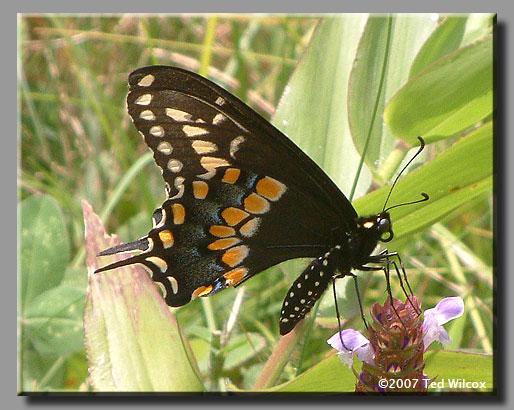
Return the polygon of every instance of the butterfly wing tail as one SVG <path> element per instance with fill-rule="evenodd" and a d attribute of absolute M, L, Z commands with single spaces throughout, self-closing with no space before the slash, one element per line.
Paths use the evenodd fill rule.
<path fill-rule="evenodd" d="M 114 255 L 135 251 L 147 251 L 149 248 L 149 241 L 146 237 L 135 241 L 114 246 L 98 253 L 97 256 L 101 256 Z M 126 259 L 119 261 L 114 262 L 110 264 L 100 268 L 94 272 L 97 273 L 133 264 L 137 263 L 141 261 L 141 257 L 137 255 Z"/>

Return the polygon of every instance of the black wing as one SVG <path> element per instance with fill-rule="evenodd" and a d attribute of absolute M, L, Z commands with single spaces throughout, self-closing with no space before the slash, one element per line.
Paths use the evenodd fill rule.
<path fill-rule="evenodd" d="M 154 280 L 163 285 L 167 304 L 179 307 L 198 296 L 207 296 L 232 285 L 236 285 L 265 269 L 287 259 L 321 255 L 330 248 L 336 226 L 349 232 L 355 228 L 356 212 L 347 199 L 325 173 L 288 138 L 240 100 L 210 81 L 196 74 L 174 67 L 153 66 L 137 69 L 129 77 L 130 90 L 127 100 L 129 113 L 161 169 L 166 184 L 167 200 L 154 213 L 154 227 L 145 238 L 104 251 L 103 255 L 138 249 L 143 252 L 126 260 L 106 266 L 101 271 L 138 262 L 147 267 Z"/>

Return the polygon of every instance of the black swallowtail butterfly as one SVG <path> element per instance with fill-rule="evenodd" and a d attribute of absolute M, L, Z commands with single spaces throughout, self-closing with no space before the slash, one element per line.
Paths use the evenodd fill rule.
<path fill-rule="evenodd" d="M 371 254 L 379 241 L 386 242 L 392 239 L 393 233 L 389 214 L 386 210 L 368 217 L 359 217 L 351 204 L 323 170 L 282 133 L 236 97 L 207 79 L 183 69 L 165 66 L 151 66 L 137 69 L 129 75 L 128 111 L 136 127 L 152 151 L 166 183 L 166 201 L 153 213 L 153 229 L 141 239 L 102 251 L 99 256 L 138 250 L 139 254 L 101 268 L 96 273 L 136 263 L 141 264 L 162 289 L 168 306 L 181 306 L 200 296 L 210 296 L 230 286 L 237 286 L 254 275 L 282 261 L 303 257 L 315 257 L 291 286 L 284 300 L 280 320 L 280 334 L 288 334 L 309 311 L 334 277 L 353 276 L 351 269 L 368 270 L 384 269 L 365 265 L 369 263 L 390 263 L 388 259 L 398 254 Z"/>

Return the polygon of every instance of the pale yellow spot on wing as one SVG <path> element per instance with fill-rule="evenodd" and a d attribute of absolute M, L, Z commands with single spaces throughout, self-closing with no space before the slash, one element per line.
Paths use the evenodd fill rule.
<path fill-rule="evenodd" d="M 152 100 L 152 97 L 154 97 L 150 94 L 144 94 L 140 96 L 135 100 L 135 102 L 136 104 L 141 105 L 149 105 Z"/>
<path fill-rule="evenodd" d="M 174 277 L 168 276 L 167 278 L 171 285 L 172 290 L 174 294 L 177 294 L 178 292 L 178 283 L 176 279 Z"/>
<path fill-rule="evenodd" d="M 208 132 L 205 128 L 189 125 L 184 125 L 183 128 L 184 133 L 189 137 L 192 137 L 201 135 L 208 134 Z"/>
<path fill-rule="evenodd" d="M 225 159 L 216 157 L 204 156 L 200 159 L 200 161 L 201 165 L 207 170 L 209 170 L 224 166 L 226 166 L 231 165 Z"/>
<path fill-rule="evenodd" d="M 220 123 L 226 119 L 225 115 L 221 113 L 219 113 L 213 118 L 212 122 L 215 126 L 216 125 Z"/>
<path fill-rule="evenodd" d="M 154 82 L 155 78 L 152 74 L 147 74 L 149 75 L 144 76 L 137 84 L 142 87 L 147 87 L 151 85 Z"/>
<path fill-rule="evenodd" d="M 154 114 L 151 110 L 145 110 L 140 113 L 140 118 L 148 121 L 152 121 L 156 118 Z"/>
<path fill-rule="evenodd" d="M 169 159 L 167 166 L 169 170 L 175 173 L 179 172 L 182 169 L 183 165 L 180 161 L 175 159 L 171 159 L 170 161 Z"/>
<path fill-rule="evenodd" d="M 243 136 L 239 136 L 235 138 L 230 142 L 229 152 L 231 157 L 234 158 L 235 158 L 235 154 L 239 149 L 239 145 L 244 142 L 245 138 Z"/>
<path fill-rule="evenodd" d="M 162 126 L 152 126 L 149 131 L 150 133 L 151 134 L 156 137 L 162 137 L 164 134 L 164 130 Z"/>
<path fill-rule="evenodd" d="M 162 273 L 166 272 L 168 266 L 167 265 L 166 260 L 165 262 L 162 258 L 154 256 L 151 256 L 144 259 L 150 262 L 159 268 Z"/>
<path fill-rule="evenodd" d="M 178 122 L 182 122 L 191 121 L 191 114 L 188 113 L 181 110 L 176 109 L 172 108 L 166 108 L 165 111 L 166 115 L 174 120 Z"/>
<path fill-rule="evenodd" d="M 173 149 L 173 148 L 169 142 L 165 141 L 162 141 L 158 144 L 157 149 L 157 150 L 165 155 L 169 155 L 172 153 Z"/>
<path fill-rule="evenodd" d="M 169 199 L 178 199 L 182 197 L 184 193 L 185 189 L 185 187 L 183 183 L 185 180 L 185 178 L 180 176 L 175 178 L 174 183 L 175 188 L 178 190 L 178 193 Z M 167 189 L 168 197 L 171 190 Z"/>
<path fill-rule="evenodd" d="M 216 144 L 209 141 L 199 140 L 194 140 L 192 144 L 193 149 L 199 154 L 201 155 L 216 152 L 218 148 Z"/>

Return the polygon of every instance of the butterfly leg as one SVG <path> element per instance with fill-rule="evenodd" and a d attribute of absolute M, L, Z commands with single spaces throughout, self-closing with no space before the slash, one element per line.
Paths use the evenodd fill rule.
<path fill-rule="evenodd" d="M 397 274 L 401 288 L 405 295 L 411 306 L 418 315 L 422 313 L 413 305 L 410 297 L 414 294 L 411 287 L 406 274 L 405 268 L 400 256 L 397 252 L 388 253 L 387 248 L 380 253 L 380 254 L 370 257 L 370 262 L 393 265 Z M 398 265 L 394 259 L 388 259 L 390 258 L 397 258 L 400 266 L 399 270 Z M 407 293 L 404 285 L 404 280 L 405 282 L 410 293 Z M 403 280 L 401 279 L 403 274 Z"/>
<path fill-rule="evenodd" d="M 404 323 L 401 318 L 394 305 L 390 281 L 390 265 L 395 263 L 390 259 L 386 249 L 378 255 L 372 256 L 368 262 L 378 263 L 382 266 L 372 267 L 374 266 L 363 266 L 359 267 L 359 270 L 366 271 L 376 271 L 381 270 L 384 272 L 386 280 L 386 288 L 388 296 L 390 300 L 391 306 L 396 315 L 402 324 L 404 328 L 406 328 Z M 410 301 L 410 298 L 407 299 Z"/>
<path fill-rule="evenodd" d="M 339 310 L 338 306 L 336 288 L 335 284 L 335 280 L 338 276 L 334 276 L 332 282 L 332 286 L 334 299 L 336 314 L 338 324 L 339 336 L 342 345 L 346 350 L 351 351 L 345 344 L 342 337 L 342 329 Z"/>
<path fill-rule="evenodd" d="M 344 343 L 341 333 L 342 332 L 342 328 L 340 319 L 340 315 L 338 307 L 335 280 L 339 278 L 342 278 L 346 276 L 350 276 L 353 278 L 357 297 L 360 311 L 361 317 L 366 329 L 368 329 L 368 325 L 364 313 L 359 290 L 357 276 L 350 272 L 349 273 L 343 274 L 334 275 L 332 278 L 332 285 L 335 305 L 336 315 L 338 323 L 339 334 L 340 336 L 340 340 L 343 346 L 346 350 L 351 351 L 351 349 L 348 349 Z"/>
<path fill-rule="evenodd" d="M 336 312 L 338 319 L 339 323 L 339 314 L 337 306 L 337 301 L 335 287 L 335 279 L 342 278 L 346 276 L 350 276 L 353 278 L 358 302 L 361 316 L 361 320 L 362 319 L 367 330 L 368 326 L 363 309 L 362 301 L 358 285 L 358 279 L 356 275 L 351 272 L 347 272 L 349 273 L 334 275 L 333 278 L 334 297 L 335 299 Z M 383 268 L 367 267 L 365 268 L 371 268 L 365 270 L 380 270 Z"/>

